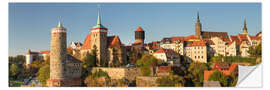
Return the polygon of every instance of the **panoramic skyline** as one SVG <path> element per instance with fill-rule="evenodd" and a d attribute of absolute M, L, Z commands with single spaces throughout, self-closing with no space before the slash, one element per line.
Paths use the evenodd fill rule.
<path fill-rule="evenodd" d="M 139 25 L 145 30 L 146 34 L 145 33 L 146 38 L 145 42 L 148 43 L 148 42 L 160 40 L 165 37 L 178 36 L 184 36 L 193 35 L 195 30 L 196 13 L 199 11 L 203 31 L 228 32 L 229 35 L 235 35 L 242 32 L 242 30 L 245 16 L 247 20 L 248 34 L 254 35 L 261 31 L 261 3 L 9 3 L 9 55 L 12 56 L 20 54 L 25 54 L 28 49 L 34 51 L 49 50 L 50 44 L 50 30 L 58 25 L 57 23 L 60 19 L 63 23 L 63 27 L 67 28 L 67 42 L 68 46 L 72 41 L 83 43 L 85 38 L 90 31 L 90 28 L 96 24 L 97 16 L 97 5 L 101 4 L 101 22 L 108 30 L 108 36 L 113 35 L 118 35 L 123 43 L 127 45 L 135 41 L 134 36 L 134 32 Z"/>

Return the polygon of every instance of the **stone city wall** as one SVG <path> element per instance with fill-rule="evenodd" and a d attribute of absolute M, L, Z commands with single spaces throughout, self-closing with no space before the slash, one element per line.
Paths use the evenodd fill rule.
<path fill-rule="evenodd" d="M 161 77 L 156 77 L 142 76 L 138 76 L 136 79 L 136 86 L 139 87 L 157 87 L 158 85 L 156 82 L 157 79 Z"/>

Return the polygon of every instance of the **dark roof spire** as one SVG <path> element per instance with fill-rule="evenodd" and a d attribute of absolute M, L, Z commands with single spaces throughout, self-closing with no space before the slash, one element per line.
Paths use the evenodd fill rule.
<path fill-rule="evenodd" d="M 243 34 L 248 34 L 247 30 L 246 17 L 245 17 L 244 21 Z"/>

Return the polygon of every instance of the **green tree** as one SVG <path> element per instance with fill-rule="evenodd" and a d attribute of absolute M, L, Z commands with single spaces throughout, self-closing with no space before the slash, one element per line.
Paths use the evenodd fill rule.
<path fill-rule="evenodd" d="M 151 76 L 151 68 L 149 67 L 142 67 L 141 66 L 140 71 L 143 76 Z"/>
<path fill-rule="evenodd" d="M 16 64 L 12 64 L 10 67 L 10 72 L 11 76 L 16 77 L 19 73 L 20 70 L 19 69 L 17 65 Z"/>
<path fill-rule="evenodd" d="M 136 65 L 139 66 L 157 66 L 159 63 L 158 59 L 157 59 L 153 56 L 147 54 L 143 54 L 141 59 L 137 60 Z"/>
<path fill-rule="evenodd" d="M 179 87 L 184 86 L 185 81 L 184 78 L 177 75 L 173 75 L 171 72 L 170 75 L 166 76 L 162 76 L 162 77 L 157 79 L 156 81 L 159 86 L 164 87 L 173 87 L 178 86 Z"/>
<path fill-rule="evenodd" d="M 96 65 L 96 56 L 92 54 L 88 54 L 84 60 L 84 62 L 83 67 L 86 68 L 95 67 Z"/>
<path fill-rule="evenodd" d="M 49 79 L 50 75 L 50 65 L 48 64 L 46 64 L 40 68 L 38 72 L 38 77 L 36 78 L 40 81 L 43 86 L 46 85 L 46 81 Z"/>
<path fill-rule="evenodd" d="M 189 75 L 192 79 L 192 80 L 196 87 L 197 86 L 202 86 L 203 85 L 204 75 L 204 70 L 207 70 L 208 68 L 206 64 L 204 63 L 196 62 L 192 62 L 189 66 L 188 70 L 190 73 L 190 75 Z"/>
<path fill-rule="evenodd" d="M 134 64 L 135 65 L 138 59 L 142 57 L 142 53 L 137 50 L 133 48 L 132 49 L 132 50 L 127 53 L 128 57 L 128 63 L 130 64 Z"/>
<path fill-rule="evenodd" d="M 262 51 L 262 45 L 260 44 L 254 47 L 250 47 L 248 52 L 251 56 L 256 57 L 261 57 Z"/>
<path fill-rule="evenodd" d="M 221 72 L 217 70 L 215 70 L 210 76 L 208 80 L 211 81 L 219 81 L 222 87 L 223 86 L 228 86 L 229 84 L 228 79 L 230 78 Z"/>
<path fill-rule="evenodd" d="M 105 72 L 100 69 L 96 71 L 95 71 L 89 75 L 85 78 L 84 83 L 88 86 L 96 86 L 94 87 L 101 86 L 107 86 L 109 83 L 110 78 L 108 74 L 106 73 L 108 72 Z"/>
<path fill-rule="evenodd" d="M 88 76 L 89 76 L 89 75 L 91 72 L 92 67 L 98 66 L 95 64 L 97 64 L 96 60 L 97 62 L 96 53 L 96 49 L 95 48 L 93 49 L 91 54 L 87 53 L 86 57 L 83 59 L 83 66 L 81 74 L 81 78 L 84 79 Z M 83 86 L 85 84 L 82 80 Z"/>

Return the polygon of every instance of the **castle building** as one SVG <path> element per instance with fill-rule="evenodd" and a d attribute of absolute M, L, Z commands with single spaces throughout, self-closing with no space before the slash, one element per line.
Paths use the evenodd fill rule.
<path fill-rule="evenodd" d="M 49 59 L 49 55 L 50 51 L 46 51 L 34 52 L 29 49 L 26 54 L 26 58 L 25 56 L 26 60 L 25 58 L 26 62 L 26 66 L 29 67 L 32 63 L 34 60 L 48 60 Z"/>
<path fill-rule="evenodd" d="M 51 32 L 51 36 L 50 55 L 50 77 L 47 81 L 47 86 L 53 87 L 58 86 L 79 86 L 81 83 L 80 77 L 81 75 L 81 70 L 82 62 L 81 62 L 67 53 L 66 48 L 67 50 L 66 41 L 66 28 L 63 27 L 61 23 L 62 22 L 59 22 L 57 27 L 52 29 Z"/>
<path fill-rule="evenodd" d="M 85 39 L 85 40 L 82 47 L 80 52 L 81 56 L 81 59 L 85 58 L 87 54 L 92 53 L 92 50 L 96 49 L 97 53 L 96 51 L 98 61 L 97 62 L 97 66 L 110 66 L 114 63 L 109 63 L 112 62 L 120 62 L 121 64 L 126 63 L 125 47 L 124 46 L 121 42 L 119 37 L 117 36 L 107 36 L 108 29 L 101 24 L 100 14 L 98 10 L 98 14 L 97 23 L 94 27 L 91 28 L 90 32 Z"/>

